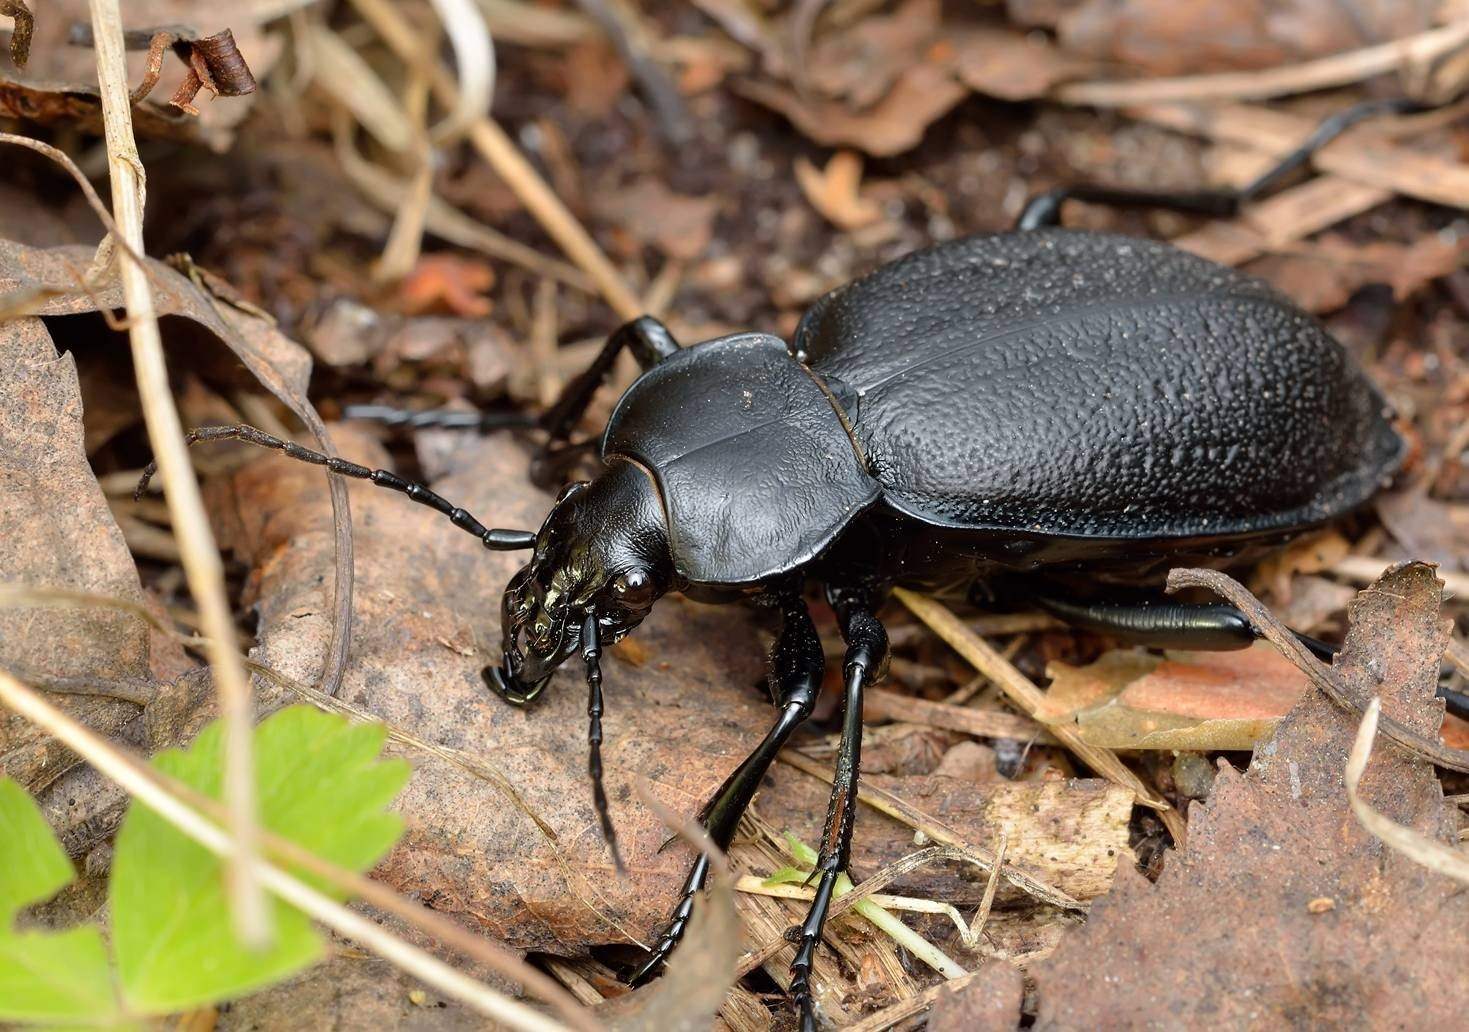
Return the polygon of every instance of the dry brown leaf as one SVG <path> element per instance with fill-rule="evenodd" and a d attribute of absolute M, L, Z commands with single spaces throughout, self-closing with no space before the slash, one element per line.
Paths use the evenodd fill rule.
<path fill-rule="evenodd" d="M 990 28 L 961 28 L 945 37 L 945 44 L 951 51 L 950 61 L 957 76 L 970 90 L 1011 101 L 1030 100 L 1043 96 L 1053 87 L 1063 82 L 1096 74 L 1096 63 L 1068 53 L 1036 35 Z"/>
<path fill-rule="evenodd" d="M 794 91 L 767 82 L 739 81 L 735 91 L 784 115 L 805 135 L 817 142 L 832 147 L 851 146 L 877 157 L 897 155 L 917 145 L 929 125 L 953 108 L 966 94 L 966 89 L 955 81 L 947 69 L 929 63 L 905 68 L 890 91 L 867 111 L 854 112 L 842 103 L 817 99 L 806 100 Z"/>
<path fill-rule="evenodd" d="M 1377 514 L 1392 535 L 1408 554 L 1432 560 L 1449 570 L 1469 570 L 1469 506 L 1438 501 L 1427 493 L 1427 483 L 1419 483 L 1389 494 L 1380 495 L 1374 503 Z"/>
<path fill-rule="evenodd" d="M 858 19 L 845 29 L 824 35 L 808 52 L 804 73 L 807 86 L 830 98 L 845 101 L 851 109 L 860 110 L 872 106 L 883 98 L 907 69 L 922 62 L 925 53 L 941 32 L 939 0 L 904 0 L 891 15 L 878 14 Z"/>
<path fill-rule="evenodd" d="M 1355 243 L 1339 235 L 1328 235 L 1313 243 L 1298 245 L 1289 252 L 1267 256 L 1247 265 L 1248 271 L 1272 283 L 1304 309 L 1321 314 L 1341 308 L 1360 287 L 1380 282 L 1392 288 L 1395 300 L 1404 301 L 1433 281 L 1462 268 L 1469 242 L 1431 233 L 1407 245 L 1386 241 Z"/>
<path fill-rule="evenodd" d="M 0 579 L 10 584 L 65 589 L 143 603 L 144 597 L 135 566 L 86 458 L 83 441 L 81 392 L 72 355 L 59 355 L 42 319 L 25 318 L 0 321 Z M 63 691 L 55 700 L 73 716 L 103 733 L 113 733 L 135 716 L 156 690 L 149 668 L 148 626 L 130 614 L 98 607 L 29 606 L 0 607 L 0 666 L 38 686 Z M 36 792 L 77 762 L 67 749 L 25 719 L 8 712 L 0 720 L 0 771 Z"/>
<path fill-rule="evenodd" d="M 627 790 L 635 774 L 648 777 L 661 801 L 692 815 L 754 745 L 772 718 L 769 705 L 754 688 L 764 669 L 764 655 L 747 613 L 664 600 L 637 633 L 650 658 L 641 668 L 605 657 L 607 786 L 628 876 L 618 878 L 598 831 L 586 769 L 586 690 L 573 664 L 561 672 L 535 707 L 515 710 L 488 691 L 479 672 L 498 658 L 500 593 L 524 556 L 489 552 L 440 516 L 393 493 L 353 481 L 358 563 L 357 625 L 341 698 L 423 738 L 464 751 L 502 772 L 560 840 L 555 846 L 499 787 L 456 766 L 410 751 L 416 774 L 399 802 L 411 829 L 377 874 L 399 891 L 427 896 L 435 907 L 517 947 L 575 953 L 590 944 L 652 937 L 672 904 L 692 854 L 681 843 L 659 852 L 668 832 Z M 248 465 L 209 491 L 222 539 L 249 567 L 260 629 L 254 659 L 297 680 L 311 680 L 330 627 L 321 582 L 331 569 L 330 521 L 321 469 L 273 456 Z M 525 445 L 505 437 L 465 436 L 435 463 L 451 471 L 432 487 L 494 526 L 538 527 L 553 499 L 529 485 Z M 387 465 L 376 445 L 344 428 L 340 432 L 346 452 L 359 461 Z"/>
<path fill-rule="evenodd" d="M 1078 5 L 1068 5 L 1056 23 L 1060 41 L 1067 50 L 1161 75 L 1269 67 L 1310 59 L 1407 35 L 1429 28 L 1441 0 L 1361 0 L 1347 5 L 1333 0 L 1236 0 L 1230 3 L 1178 3 L 1173 0 L 1086 0 Z"/>
<path fill-rule="evenodd" d="M 719 205 L 719 198 L 686 196 L 672 192 L 656 177 L 644 176 L 627 188 L 608 193 L 596 201 L 597 211 L 604 217 L 621 225 L 634 239 L 657 247 L 670 258 L 688 260 L 698 259 L 709 246 Z"/>
<path fill-rule="evenodd" d="M 1298 703 L 1242 775 L 1223 767 L 1207 805 L 1193 807 L 1187 849 L 1169 859 L 1156 886 L 1125 864 L 1110 895 L 1094 904 L 1088 924 L 1067 938 L 1051 959 L 1031 969 L 1041 993 L 1037 1028 L 1205 1024 L 1222 1027 L 1327 1026 L 1394 1027 L 1410 1014 L 1414 1024 L 1454 1026 L 1469 1003 L 1462 973 L 1469 960 L 1469 940 L 1460 933 L 1469 917 L 1469 899 L 1457 884 L 1396 854 L 1366 832 L 1349 810 L 1342 775 L 1359 719 L 1313 690 Z M 1422 736 L 1436 736 L 1443 710 L 1434 695 L 1449 625 L 1440 615 L 1441 585 L 1426 564 L 1408 564 L 1392 569 L 1353 602 L 1348 640 L 1334 667 L 1348 691 L 1363 699 L 1378 694 L 1386 711 Z M 1377 749 L 1361 785 L 1373 808 L 1443 842 L 1455 843 L 1459 821 L 1430 763 L 1384 743 Z"/>
<path fill-rule="evenodd" d="M 837 227 L 849 231 L 873 224 L 882 218 L 882 206 L 876 201 L 861 194 L 862 158 L 854 152 L 845 150 L 834 153 L 822 171 L 803 158 L 797 159 L 794 168 L 798 184 L 813 207 Z"/>

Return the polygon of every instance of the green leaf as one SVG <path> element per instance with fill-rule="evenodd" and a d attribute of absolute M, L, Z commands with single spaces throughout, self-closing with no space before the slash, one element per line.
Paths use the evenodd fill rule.
<path fill-rule="evenodd" d="M 74 879 L 74 870 L 32 797 L 11 779 L 0 779 L 0 1019 L 11 1021 L 39 1020 L 110 1025 L 119 1015 L 105 948 L 98 928 L 85 926 L 58 933 L 43 931 L 16 932 L 12 926 L 19 909 L 48 899 Z"/>
<path fill-rule="evenodd" d="M 811 874 L 810 870 L 803 871 L 794 867 L 786 866 L 777 870 L 764 880 L 762 884 L 767 887 L 784 884 L 804 884 L 810 880 Z"/>
<path fill-rule="evenodd" d="M 143 806 L 134 802 L 117 835 L 110 890 L 114 945 L 126 1001 L 137 1012 L 168 1013 L 242 995 L 304 968 L 322 955 L 323 944 L 304 914 L 271 897 L 275 943 L 261 953 L 247 950 L 234 939 L 226 900 L 222 862 Z M 406 762 L 377 760 L 386 732 L 380 725 L 356 725 L 304 705 L 279 711 L 260 725 L 255 736 L 256 783 L 262 826 L 345 868 L 364 872 L 385 855 L 402 832 L 402 819 L 385 810 L 406 782 L 410 772 Z M 217 722 L 207 727 L 187 751 L 170 750 L 154 758 L 155 767 L 210 797 L 221 798 L 223 729 Z M 340 899 L 340 894 L 301 871 L 298 876 Z"/>
<path fill-rule="evenodd" d="M 0 932 L 10 928 L 18 911 L 22 908 L 48 899 L 74 879 L 74 871 L 67 857 L 31 796 L 12 779 L 0 779 Z"/>

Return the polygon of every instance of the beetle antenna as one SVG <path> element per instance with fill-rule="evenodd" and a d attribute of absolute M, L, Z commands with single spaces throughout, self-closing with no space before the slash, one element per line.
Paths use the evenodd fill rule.
<path fill-rule="evenodd" d="M 423 485 L 404 479 L 389 471 L 372 469 L 340 458 L 314 451 L 247 425 L 238 425 L 197 428 L 189 431 L 186 441 L 189 446 L 202 442 L 221 440 L 236 440 L 281 452 L 293 459 L 324 467 L 331 473 L 346 477 L 367 480 L 377 486 L 397 491 L 447 517 L 454 525 L 478 538 L 487 549 L 498 551 L 528 550 L 536 546 L 536 532 L 486 527 L 468 511 L 454 505 Z M 157 470 L 156 462 L 149 462 L 143 471 L 134 493 L 134 500 L 140 499 Z"/>
<path fill-rule="evenodd" d="M 592 782 L 594 805 L 600 822 L 602 834 L 612 855 L 617 872 L 621 875 L 625 870 L 619 851 L 603 782 L 601 747 L 603 737 L 601 720 L 603 711 L 602 676 L 600 666 L 601 649 L 598 623 L 595 612 L 589 612 L 585 618 L 582 629 L 581 642 L 589 695 L 587 712 L 589 720 L 588 741 L 589 745 L 588 772 Z"/>

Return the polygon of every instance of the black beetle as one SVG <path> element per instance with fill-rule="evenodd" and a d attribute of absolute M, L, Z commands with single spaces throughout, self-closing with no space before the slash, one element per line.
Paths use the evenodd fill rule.
<path fill-rule="evenodd" d="M 725 781 L 701 814 L 713 841 L 724 848 L 774 756 L 813 708 L 822 682 L 824 654 L 803 594 L 808 581 L 823 584 L 846 644 L 844 726 L 818 867 L 820 878 L 791 971 L 805 1029 L 815 1027 L 807 979 L 835 882 L 847 864 L 856 809 L 863 689 L 884 673 L 889 649 L 875 612 L 893 585 L 962 597 L 981 584 L 1001 584 L 1073 623 L 1153 645 L 1228 649 L 1252 643 L 1255 630 L 1231 605 L 1186 605 L 1116 587 L 1156 583 L 1165 567 L 1243 561 L 1359 506 L 1394 475 L 1405 452 L 1382 396 L 1321 326 L 1264 283 L 1158 242 L 1053 228 L 1067 197 L 1227 213 L 1357 119 L 1403 103 L 1356 107 L 1329 121 L 1295 154 L 1243 192 L 1174 195 L 1079 187 L 1044 195 L 1026 209 L 1017 232 L 968 238 L 905 257 L 821 298 L 803 317 L 791 346 L 768 334 L 742 333 L 682 349 L 660 322 L 646 317 L 624 325 L 538 424 L 563 442 L 623 348 L 646 370 L 619 401 L 600 441 L 601 475 L 565 488 L 538 533 L 491 529 L 422 486 L 238 426 L 196 430 L 194 439 L 240 438 L 401 491 L 441 512 L 493 549 L 534 549 L 503 595 L 503 664 L 485 670 L 488 685 L 517 706 L 534 700 L 563 661 L 580 654 L 589 691 L 590 770 L 603 831 L 616 854 L 600 778 L 601 649 L 635 629 L 661 595 L 675 590 L 708 602 L 751 600 L 777 608 L 783 621 L 769 664 L 776 720 L 759 746 Z M 651 976 L 681 937 L 708 866 L 696 860 L 671 924 L 633 979 Z M 414 425 L 463 424 L 464 416 L 390 416 Z M 348 416 L 385 416 L 384 410 L 359 407 Z"/>

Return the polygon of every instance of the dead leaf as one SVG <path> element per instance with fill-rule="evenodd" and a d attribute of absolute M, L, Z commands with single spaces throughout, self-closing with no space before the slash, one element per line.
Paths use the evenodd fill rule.
<path fill-rule="evenodd" d="M 703 255 L 712 240 L 714 222 L 720 203 L 716 197 L 694 197 L 673 193 L 658 177 L 641 177 L 628 188 L 614 191 L 594 201 L 601 216 L 622 226 L 634 239 L 657 247 L 671 259 L 694 260 Z"/>
<path fill-rule="evenodd" d="M 1019 101 L 1040 98 L 1060 83 L 1089 76 L 1098 71 L 1095 62 L 1077 57 L 1034 35 L 990 28 L 966 27 L 947 35 L 946 42 L 952 49 L 952 65 L 956 76 L 971 90 L 1004 100 Z"/>
<path fill-rule="evenodd" d="M 324 426 L 305 393 L 312 363 L 306 351 L 280 333 L 273 323 L 213 295 L 169 265 L 149 259 L 146 265 L 167 347 L 175 358 L 183 354 L 193 372 L 244 387 L 263 386 L 301 420 L 324 451 L 335 451 Z M 78 291 L 78 272 L 92 260 L 93 249 L 73 246 L 39 250 L 0 239 L 0 296 L 36 293 L 48 298 L 33 309 L 40 318 L 66 321 L 68 339 L 112 341 L 111 333 L 94 313 L 123 309 L 121 286 L 115 278 L 91 292 Z M 321 603 L 334 613 L 340 632 L 334 636 L 311 680 L 322 679 L 325 691 L 334 691 L 345 659 L 351 610 L 352 553 L 345 487 L 337 483 L 331 488 L 335 516 L 337 561 L 330 596 Z"/>
<path fill-rule="evenodd" d="M 903 70 L 889 93 L 868 110 L 856 113 L 840 102 L 817 99 L 806 100 L 791 90 L 770 83 L 744 80 L 735 83 L 737 93 L 783 114 L 807 137 L 823 145 L 856 147 L 869 155 L 883 157 L 902 153 L 918 145 L 927 127 L 954 107 L 968 92 L 944 68 L 931 64 L 919 64 Z"/>
<path fill-rule="evenodd" d="M 923 61 L 925 53 L 941 32 L 939 0 L 905 0 L 891 15 L 879 14 L 857 19 L 847 28 L 823 35 L 807 54 L 807 66 L 804 70 L 806 85 L 828 98 L 845 101 L 852 110 L 862 110 L 879 102 L 891 89 L 905 71 Z"/>
<path fill-rule="evenodd" d="M 1449 570 L 1469 570 L 1469 506 L 1446 503 L 1430 497 L 1427 483 L 1417 483 L 1402 490 L 1380 495 L 1373 503 L 1379 517 L 1400 546 L 1409 554 L 1434 561 Z"/>
<path fill-rule="evenodd" d="M 341 698 L 425 739 L 466 752 L 501 771 L 560 840 L 553 844 L 500 788 L 458 766 L 410 752 L 417 771 L 399 805 L 411 819 L 409 834 L 376 873 L 399 891 L 430 896 L 433 906 L 517 947 L 575 953 L 590 944 L 647 939 L 660 928 L 692 856 L 686 846 L 658 851 L 668 832 L 627 790 L 634 774 L 648 777 L 660 799 L 686 814 L 694 813 L 755 744 L 772 719 L 769 703 L 753 688 L 765 669 L 763 652 L 747 612 L 664 599 L 637 633 L 651 660 L 640 668 L 605 657 L 607 786 L 628 875 L 619 879 L 600 836 L 586 773 L 586 690 L 574 668 L 563 670 L 536 705 L 523 711 L 506 705 L 484 686 L 480 670 L 498 658 L 500 593 L 524 556 L 489 552 L 435 513 L 396 494 L 354 481 L 352 489 L 358 560 L 357 623 Z M 326 480 L 319 468 L 272 456 L 248 465 L 208 492 L 221 538 L 251 570 L 252 600 L 260 616 L 256 660 L 294 679 L 310 681 L 330 629 L 323 580 L 332 567 Z M 459 435 L 458 446 L 440 457 L 449 473 L 431 485 L 445 497 L 497 526 L 538 528 L 553 499 L 529 485 L 525 446 L 504 436 Z M 376 445 L 345 428 L 338 431 L 350 457 L 380 467 L 388 462 Z"/>
<path fill-rule="evenodd" d="M 421 255 L 413 268 L 398 286 L 397 304 L 404 312 L 411 315 L 445 311 L 462 317 L 483 318 L 493 310 L 493 304 L 485 294 L 494 284 L 496 278 L 493 268 L 479 259 L 450 252 Z"/>
<path fill-rule="evenodd" d="M 1024 978 L 1019 968 L 1002 960 L 990 960 L 959 989 L 946 989 L 940 992 L 929 1013 L 927 1028 L 930 1032 L 1010 1032 L 1019 1027 L 1025 987 Z"/>
<path fill-rule="evenodd" d="M 804 158 L 797 159 L 794 168 L 797 181 L 808 200 L 816 210 L 839 228 L 850 231 L 875 223 L 882 218 L 882 206 L 877 202 L 861 195 L 862 159 L 857 153 L 843 150 L 832 155 L 824 170 L 818 170 Z"/>
<path fill-rule="evenodd" d="M 1344 5 L 1333 0 L 1239 0 L 1226 4 L 1182 4 L 1167 0 L 1086 0 L 1061 14 L 1056 27 L 1062 47 L 1076 53 L 1118 63 L 1149 74 L 1166 75 L 1272 67 L 1386 41 L 1430 28 L 1440 0 L 1369 0 Z"/>
<path fill-rule="evenodd" d="M 1468 1004 L 1462 973 L 1469 960 L 1469 942 L 1458 932 L 1469 918 L 1469 899 L 1454 882 L 1390 851 L 1363 829 L 1349 809 L 1341 777 L 1359 720 L 1314 690 L 1301 699 L 1242 775 L 1223 765 L 1208 803 L 1192 809 L 1188 848 L 1169 859 L 1155 887 L 1125 864 L 1110 895 L 1094 904 L 1088 924 L 1067 938 L 1051 959 L 1030 969 L 1040 988 L 1038 1027 L 1052 1029 L 1150 1025 L 1279 1026 L 1310 1024 L 1372 1027 L 1398 1024 L 1409 1014 L 1415 1024 L 1453 1026 Z M 1428 565 L 1408 564 L 1392 569 L 1354 601 L 1346 647 L 1334 666 L 1347 690 L 1364 699 L 1377 693 L 1389 713 L 1420 735 L 1436 737 L 1443 707 L 1434 697 L 1448 627 L 1440 614 L 1441 586 Z M 1443 842 L 1456 842 L 1458 822 L 1430 763 L 1384 743 L 1376 752 L 1363 781 L 1363 794 L 1375 809 Z M 1333 899 L 1334 909 L 1313 914 L 1312 900 Z"/>
<path fill-rule="evenodd" d="M 226 5 L 203 5 L 185 0 L 130 0 L 126 5 L 126 27 L 135 31 L 128 56 L 129 82 L 142 83 L 149 79 L 150 26 L 188 27 L 179 43 L 182 60 L 159 63 L 156 85 L 185 104 L 201 86 L 231 97 L 273 68 L 282 50 L 281 36 L 266 32 L 265 23 L 281 14 L 278 0 L 238 0 Z M 100 98 L 96 88 L 96 58 L 91 48 L 70 43 L 71 27 L 91 25 L 87 0 L 53 0 L 36 26 L 31 58 L 24 74 L 0 73 L 0 114 L 44 125 L 72 125 L 89 132 L 101 134 Z M 145 100 L 133 107 L 134 129 L 140 137 L 199 141 L 220 152 L 231 146 L 236 128 L 251 112 L 251 99 L 242 96 L 227 103 L 205 105 L 196 117 L 168 104 Z M 219 37 L 226 29 L 233 31 L 230 41 Z"/>
<path fill-rule="evenodd" d="M 83 412 L 75 362 L 70 354 L 58 355 L 44 323 L 36 317 L 0 321 L 0 572 L 8 584 L 71 590 L 143 603 L 144 596 L 135 566 L 87 460 L 83 444 Z M 129 613 L 89 606 L 0 606 L 0 666 L 40 687 L 61 689 L 54 702 L 96 730 L 109 735 L 135 716 L 156 687 L 149 670 L 148 626 Z M 0 771 L 36 792 L 78 762 L 64 746 L 23 718 L 8 712 L 0 717 Z"/>
<path fill-rule="evenodd" d="M 1411 297 L 1428 284 L 1463 267 L 1468 242 L 1430 233 L 1407 245 L 1386 241 L 1355 243 L 1340 235 L 1327 235 L 1318 241 L 1294 246 L 1288 253 L 1272 254 L 1249 264 L 1246 270 L 1270 282 L 1301 306 L 1312 313 L 1326 313 L 1341 308 L 1359 288 L 1376 283 L 1389 284 L 1397 301 Z"/>

